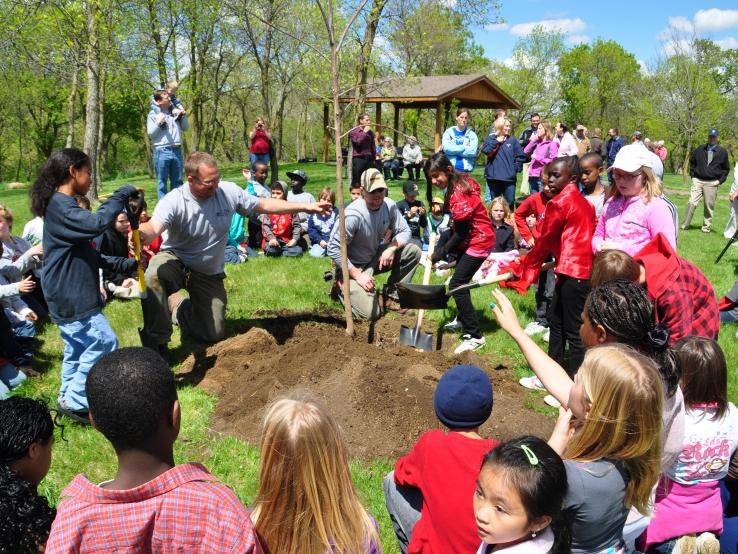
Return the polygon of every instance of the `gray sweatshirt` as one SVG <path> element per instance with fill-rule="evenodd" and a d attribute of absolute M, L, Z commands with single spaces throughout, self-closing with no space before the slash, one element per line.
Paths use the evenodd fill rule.
<path fill-rule="evenodd" d="M 407 244 L 411 238 L 411 233 L 406 221 L 397 208 L 395 202 L 386 198 L 379 210 L 372 212 L 368 209 L 364 200 L 360 198 L 353 202 L 345 208 L 345 222 L 349 269 L 354 266 L 362 268 L 368 265 L 376 256 L 388 228 L 392 230 L 392 240 L 396 240 L 402 245 Z M 340 267 L 341 261 L 341 253 L 339 235 L 339 225 L 335 225 L 327 249 L 328 256 Z"/>

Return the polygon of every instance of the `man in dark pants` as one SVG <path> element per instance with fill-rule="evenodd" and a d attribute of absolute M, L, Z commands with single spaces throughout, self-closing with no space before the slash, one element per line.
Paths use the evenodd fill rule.
<path fill-rule="evenodd" d="M 612 128 L 607 132 L 610 138 L 607 142 L 607 166 L 608 168 L 612 166 L 619 151 L 625 144 L 623 138 L 619 136 L 619 132 L 618 128 Z M 611 185 L 614 184 L 614 179 L 612 171 L 607 172 L 608 180 Z"/>

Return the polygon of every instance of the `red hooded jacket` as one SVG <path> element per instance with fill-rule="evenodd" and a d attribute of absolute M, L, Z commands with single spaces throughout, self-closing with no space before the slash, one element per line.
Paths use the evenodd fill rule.
<path fill-rule="evenodd" d="M 678 256 L 664 236 L 660 232 L 634 256 L 635 260 L 644 266 L 646 278 L 646 288 L 655 305 L 655 309 L 657 322 L 668 328 L 671 334 L 669 342 L 671 346 L 682 337 L 695 335 L 717 340 L 720 324 L 720 320 L 716 295 L 710 282 L 696 265 Z"/>
<path fill-rule="evenodd" d="M 461 251 L 471 250 L 479 255 L 485 256 L 491 252 L 495 245 L 496 239 L 496 234 L 480 194 L 480 185 L 468 175 L 462 174 L 459 179 L 464 180 L 470 190 L 466 191 L 459 185 L 454 186 L 449 199 L 449 209 L 452 219 L 452 229 L 455 222 L 470 220 L 471 224 L 471 232 L 461 245 Z"/>

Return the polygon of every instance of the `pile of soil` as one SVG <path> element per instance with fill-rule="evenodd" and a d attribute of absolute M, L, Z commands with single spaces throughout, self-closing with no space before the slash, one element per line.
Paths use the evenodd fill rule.
<path fill-rule="evenodd" d="M 494 387 L 494 407 L 492 416 L 480 432 L 485 436 L 504 439 L 529 433 L 547 437 L 553 426 L 553 419 L 524 407 L 529 394 L 514 381 L 514 373 L 498 360 L 493 365 L 473 353 L 448 358 L 449 347 L 428 354 L 398 343 L 400 324 L 415 326 L 412 320 L 385 319 L 372 326 L 364 323 L 358 324 L 356 339 L 345 334 L 343 321 L 336 318 L 304 314 L 282 314 L 257 320 L 256 325 L 244 333 L 216 344 L 204 352 L 190 356 L 181 366 L 179 378 L 198 385 L 219 397 L 214 419 L 214 429 L 239 437 L 258 446 L 264 409 L 274 398 L 296 391 L 307 391 L 326 405 L 343 427 L 351 456 L 367 460 L 385 457 L 394 458 L 406 452 L 425 430 L 442 427 L 433 414 L 433 389 L 444 371 L 457 363 L 471 363 L 484 369 L 492 379 Z"/>

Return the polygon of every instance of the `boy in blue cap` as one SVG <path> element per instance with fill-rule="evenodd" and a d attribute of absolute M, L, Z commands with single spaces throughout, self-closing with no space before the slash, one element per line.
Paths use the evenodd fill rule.
<path fill-rule="evenodd" d="M 479 542 L 471 499 L 475 491 L 477 475 L 484 456 L 499 444 L 497 440 L 486 439 L 479 435 L 479 427 L 492 415 L 493 391 L 491 380 L 480 368 L 470 365 L 457 365 L 448 370 L 439 380 L 434 397 L 435 412 L 440 422 L 448 428 L 448 432 L 438 429 L 427 431 L 420 437 L 409 453 L 398 460 L 394 472 L 385 477 L 384 484 L 386 504 L 402 552 L 475 552 Z"/>

